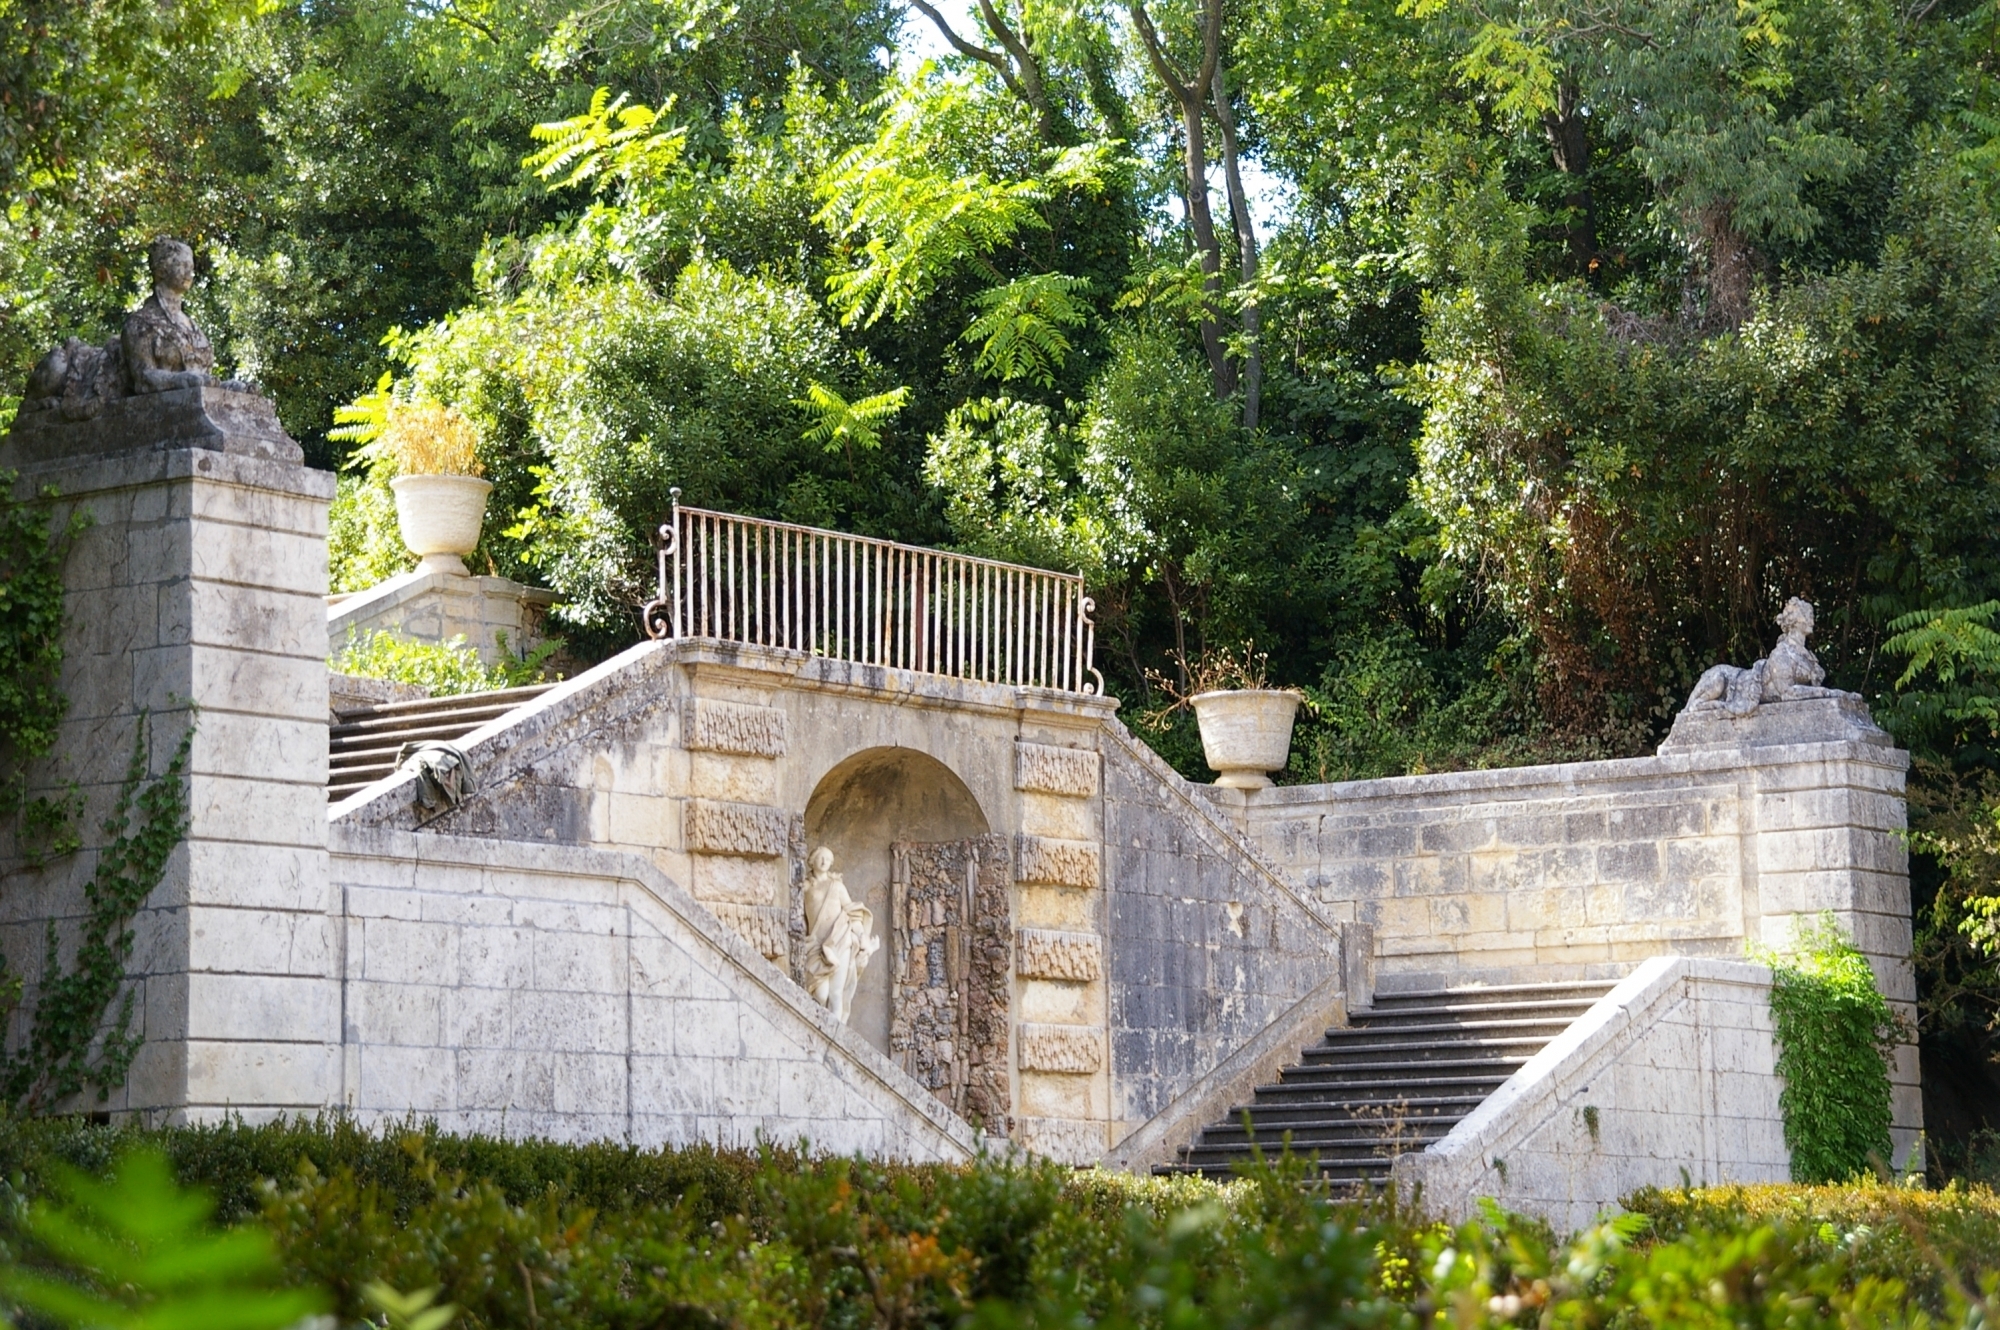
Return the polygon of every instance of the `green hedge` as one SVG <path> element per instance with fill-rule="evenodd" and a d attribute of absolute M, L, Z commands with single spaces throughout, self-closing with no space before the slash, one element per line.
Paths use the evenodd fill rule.
<path fill-rule="evenodd" d="M 426 1129 L 374 1135 L 341 1123 L 136 1131 L 39 1121 L 0 1125 L 0 1158 L 15 1199 L 0 1209 L 10 1270 L 35 1266 L 89 1284 L 93 1276 L 33 1237 L 66 1164 L 102 1175 L 134 1147 L 164 1154 L 180 1181 L 214 1194 L 221 1211 L 271 1235 L 281 1283 L 316 1291 L 343 1325 L 380 1324 L 381 1289 L 440 1290 L 462 1327 L 861 1327 L 1070 1330 L 1094 1326 L 1193 1330 L 1305 1326 L 1876 1326 L 2000 1324 L 2000 1302 L 1981 1289 L 1981 1273 L 2000 1270 L 2000 1199 L 1984 1189 L 1923 1193 L 1882 1186 L 1647 1191 L 1632 1198 L 1634 1214 L 1568 1239 L 1496 1208 L 1474 1223 L 1449 1227 L 1390 1195 L 1341 1203 L 1318 1192 L 1296 1160 L 1276 1159 L 1234 1184 L 1132 1177 L 989 1159 L 967 1167 L 882 1165 L 782 1151 L 646 1150 L 453 1136 Z M 99 1277 L 95 1285 L 130 1300 L 150 1296 Z"/>

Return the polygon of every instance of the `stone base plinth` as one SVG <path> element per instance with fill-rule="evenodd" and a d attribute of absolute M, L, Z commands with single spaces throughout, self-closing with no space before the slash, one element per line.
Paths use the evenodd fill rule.
<path fill-rule="evenodd" d="M 1721 709 L 1683 710 L 1677 717 L 1667 740 L 1659 746 L 1661 755 L 1698 748 L 1735 748 L 1851 741 L 1893 748 L 1893 739 L 1874 722 L 1864 701 L 1858 694 L 1825 690 L 1824 696 L 1762 703 L 1746 716 L 1734 717 Z"/>
<path fill-rule="evenodd" d="M 202 449 L 298 465 L 303 463 L 303 450 L 283 431 L 271 400 L 260 393 L 228 388 L 219 381 L 212 385 L 112 399 L 88 420 L 67 420 L 58 409 L 24 410 L 0 445 L 0 468 L 24 469 L 104 454 Z"/>

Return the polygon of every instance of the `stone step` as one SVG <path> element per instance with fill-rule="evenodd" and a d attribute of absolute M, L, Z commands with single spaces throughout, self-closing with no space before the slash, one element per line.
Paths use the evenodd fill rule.
<path fill-rule="evenodd" d="M 1350 1025 L 1329 1029 L 1319 1044 L 1302 1051 L 1298 1062 L 1281 1070 L 1277 1083 L 1257 1086 L 1253 1100 L 1204 1130 L 1174 1162 L 1154 1170 L 1224 1177 L 1253 1154 L 1253 1143 L 1269 1155 L 1287 1141 L 1295 1153 L 1316 1156 L 1315 1171 L 1335 1185 L 1358 1186 L 1387 1176 L 1393 1155 L 1427 1147 L 1449 1133 L 1514 1073 L 1616 985 L 1601 979 L 1481 988 L 1467 987 L 1378 995 L 1372 1010 L 1354 1013 Z"/>
<path fill-rule="evenodd" d="M 507 715 L 557 686 L 546 684 L 372 706 L 343 713 L 329 733 L 329 802 L 337 802 L 392 774 L 403 745 L 419 742 L 455 742 L 496 719 Z"/>

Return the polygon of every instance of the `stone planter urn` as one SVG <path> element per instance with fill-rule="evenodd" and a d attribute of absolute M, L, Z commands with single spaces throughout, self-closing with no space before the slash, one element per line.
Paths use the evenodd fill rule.
<path fill-rule="evenodd" d="M 1272 786 L 1269 773 L 1283 769 L 1288 761 L 1291 737 L 1302 694 L 1288 689 L 1246 689 L 1204 692 L 1189 699 L 1197 718 L 1207 764 L 1219 773 L 1215 785 L 1240 789 L 1260 789 Z"/>
<path fill-rule="evenodd" d="M 424 573 L 439 572 L 462 576 L 468 572 L 462 558 L 478 545 L 486 500 L 493 483 L 477 477 L 446 474 L 403 475 L 389 481 L 395 496 L 400 530 L 407 547 L 421 558 L 416 572 Z"/>

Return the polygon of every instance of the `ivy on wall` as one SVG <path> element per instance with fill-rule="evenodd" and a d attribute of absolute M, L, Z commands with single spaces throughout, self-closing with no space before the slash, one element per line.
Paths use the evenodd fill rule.
<path fill-rule="evenodd" d="M 59 686 L 62 652 L 63 595 L 62 566 L 74 537 L 88 525 L 87 515 L 77 513 L 60 529 L 51 530 L 47 502 L 56 495 L 47 488 L 32 502 L 15 497 L 16 472 L 0 470 L 0 816 L 12 825 L 18 853 L 34 865 L 74 850 L 78 844 L 73 828 L 77 807 L 73 794 L 29 798 L 25 776 L 28 765 L 49 754 L 69 705 Z"/>
<path fill-rule="evenodd" d="M 1814 924 L 1800 920 L 1797 947 L 1791 953 L 1760 956 L 1774 970 L 1771 1005 L 1779 1054 L 1776 1067 L 1784 1083 L 1780 1099 L 1793 1180 L 1802 1183 L 1841 1183 L 1888 1166 L 1890 1159 L 1891 1088 L 1887 1060 L 1905 1032 L 1877 985 L 1868 960 L 1828 915 Z"/>
<path fill-rule="evenodd" d="M 160 881 L 189 824 L 186 773 L 194 732 L 193 714 L 159 777 L 147 780 L 151 759 L 150 717 L 139 715 L 132 753 L 111 813 L 101 825 L 106 838 L 86 886 L 72 961 L 65 967 L 57 921 L 47 924 L 43 970 L 21 1045 L 0 1057 L 0 1099 L 21 1112 L 43 1112 L 91 1088 L 101 1103 L 125 1080 L 142 1038 L 131 1030 L 135 994 L 125 979 L 134 944 L 133 916 Z M 26 869 L 35 870 L 82 847 L 75 825 L 82 803 L 73 785 L 57 795 L 29 796 L 29 768 L 53 750 L 69 701 L 60 688 L 64 612 L 62 566 L 74 538 L 89 524 L 83 513 L 52 529 L 48 503 L 57 495 L 47 488 L 30 501 L 15 496 L 15 473 L 0 471 L 0 811 L 11 824 L 16 851 Z M 7 1026 L 24 997 L 23 977 L 9 974 L 0 957 L 0 1029 Z M 106 1025 L 114 1000 L 118 1013 Z"/>

